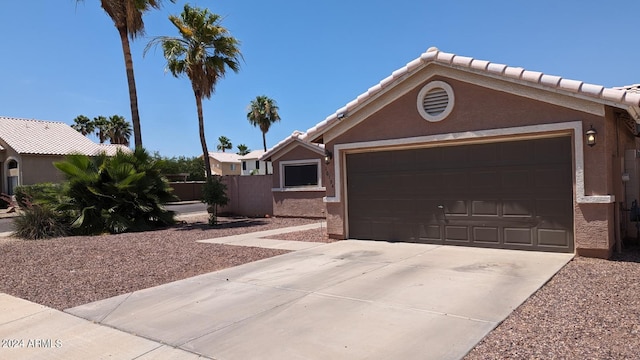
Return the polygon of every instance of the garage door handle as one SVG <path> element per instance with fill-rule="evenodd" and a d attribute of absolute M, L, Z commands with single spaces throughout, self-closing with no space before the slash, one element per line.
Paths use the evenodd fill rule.
<path fill-rule="evenodd" d="M 438 205 L 437 208 L 443 210 L 444 210 L 444 205 Z"/>

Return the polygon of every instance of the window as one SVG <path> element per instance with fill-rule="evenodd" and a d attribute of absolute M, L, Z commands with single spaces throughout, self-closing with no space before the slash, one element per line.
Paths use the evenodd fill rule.
<path fill-rule="evenodd" d="M 297 165 L 284 165 L 284 186 L 287 187 L 310 186 L 319 186 L 318 169 L 318 164 L 301 164 Z"/>
<path fill-rule="evenodd" d="M 231 171 L 235 171 L 236 169 L 236 164 L 230 164 L 230 169 Z"/>
<path fill-rule="evenodd" d="M 255 162 L 255 167 L 256 169 L 260 169 L 260 161 L 258 160 L 256 161 Z"/>
<path fill-rule="evenodd" d="M 18 178 L 19 180 L 19 175 L 18 164 L 16 160 L 12 159 L 7 162 L 8 171 L 7 182 L 7 195 L 14 195 L 15 189 L 19 183 Z"/>
<path fill-rule="evenodd" d="M 242 170 L 247 170 L 247 165 L 246 161 L 242 161 Z"/>

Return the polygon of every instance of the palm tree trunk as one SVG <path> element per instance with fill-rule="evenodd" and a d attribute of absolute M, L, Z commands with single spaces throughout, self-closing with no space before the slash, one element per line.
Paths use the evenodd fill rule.
<path fill-rule="evenodd" d="M 118 27 L 118 31 L 121 39 L 125 63 L 129 92 L 133 128 L 135 148 L 142 147 L 142 143 L 140 121 L 138 107 L 137 94 L 131 52 L 129 41 L 125 27 Z"/>
<path fill-rule="evenodd" d="M 266 142 L 266 133 L 264 132 L 262 132 L 263 142 L 264 151 L 266 152 L 267 151 Z"/>
<path fill-rule="evenodd" d="M 212 180 L 211 168 L 206 141 L 204 129 L 204 123 L 202 105 L 202 98 L 199 91 L 194 91 L 196 99 L 197 110 L 199 126 L 199 132 L 200 138 L 203 154 L 203 158 L 205 165 L 206 177 L 207 181 Z"/>

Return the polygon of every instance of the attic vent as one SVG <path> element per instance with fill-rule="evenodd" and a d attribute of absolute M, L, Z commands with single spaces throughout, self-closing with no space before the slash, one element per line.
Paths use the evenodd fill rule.
<path fill-rule="evenodd" d="M 419 93 L 417 103 L 418 111 L 422 117 L 428 121 L 433 122 L 441 121 L 449 115 L 452 110 L 454 101 L 453 91 L 450 85 L 441 81 L 433 81 L 424 86 Z"/>

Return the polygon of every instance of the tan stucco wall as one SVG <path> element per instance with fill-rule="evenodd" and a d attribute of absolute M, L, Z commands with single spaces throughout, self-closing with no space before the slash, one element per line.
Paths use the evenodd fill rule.
<path fill-rule="evenodd" d="M 273 191 L 273 200 L 274 216 L 287 217 L 297 217 L 320 218 L 325 218 L 325 205 L 323 201 L 324 193 L 323 191 L 297 191 L 285 192 Z"/>
<path fill-rule="evenodd" d="M 225 176 L 221 177 L 221 181 L 227 185 L 227 195 L 230 200 L 228 205 L 220 209 L 221 212 L 227 212 L 238 215 L 255 217 L 253 216 L 261 217 L 274 214 L 272 197 L 271 192 L 272 175 L 261 175 L 249 176 L 233 175 L 231 176 Z"/>
<path fill-rule="evenodd" d="M 598 144 L 592 148 L 584 145 L 584 169 L 585 195 L 615 195 L 617 199 L 624 200 L 619 174 L 614 174 L 614 163 L 621 160 L 615 156 L 624 156 L 624 149 L 635 148 L 635 139 L 623 125 L 616 126 L 613 110 L 602 105 L 606 116 L 600 116 L 472 84 L 457 80 L 436 77 L 422 83 L 404 95 L 372 114 L 360 123 L 340 134 L 340 130 L 332 130 L 338 135 L 325 145 L 332 151 L 335 145 L 362 142 L 484 130 L 577 121 L 582 121 L 585 132 L 592 124 L 598 132 Z M 615 243 L 615 235 L 614 204 L 575 204 L 574 221 L 576 251 L 580 254 L 596 255 L 609 254 Z M 432 80 L 443 80 L 453 88 L 455 96 L 455 105 L 450 115 L 442 121 L 433 123 L 423 119 L 417 111 L 416 100 L 422 86 Z M 327 204 L 328 230 L 331 237 L 340 238 L 348 236 L 345 221 L 345 187 L 341 186 L 341 202 Z M 336 179 L 333 166 L 329 166 L 326 178 Z M 335 189 L 327 185 L 327 196 L 335 196 Z M 344 178 L 344 160 L 341 171 Z"/>
<path fill-rule="evenodd" d="M 51 182 L 60 182 L 64 180 L 62 173 L 58 169 L 54 167 L 53 162 L 65 160 L 63 156 L 26 155 L 24 153 L 21 157 L 22 161 L 19 165 L 22 178 L 22 185 L 30 185 L 38 183 Z"/>
<path fill-rule="evenodd" d="M 224 163 L 210 157 L 211 170 L 214 175 L 241 175 L 241 166 L 241 162 L 235 163 L 235 170 L 231 170 L 231 163 Z"/>

